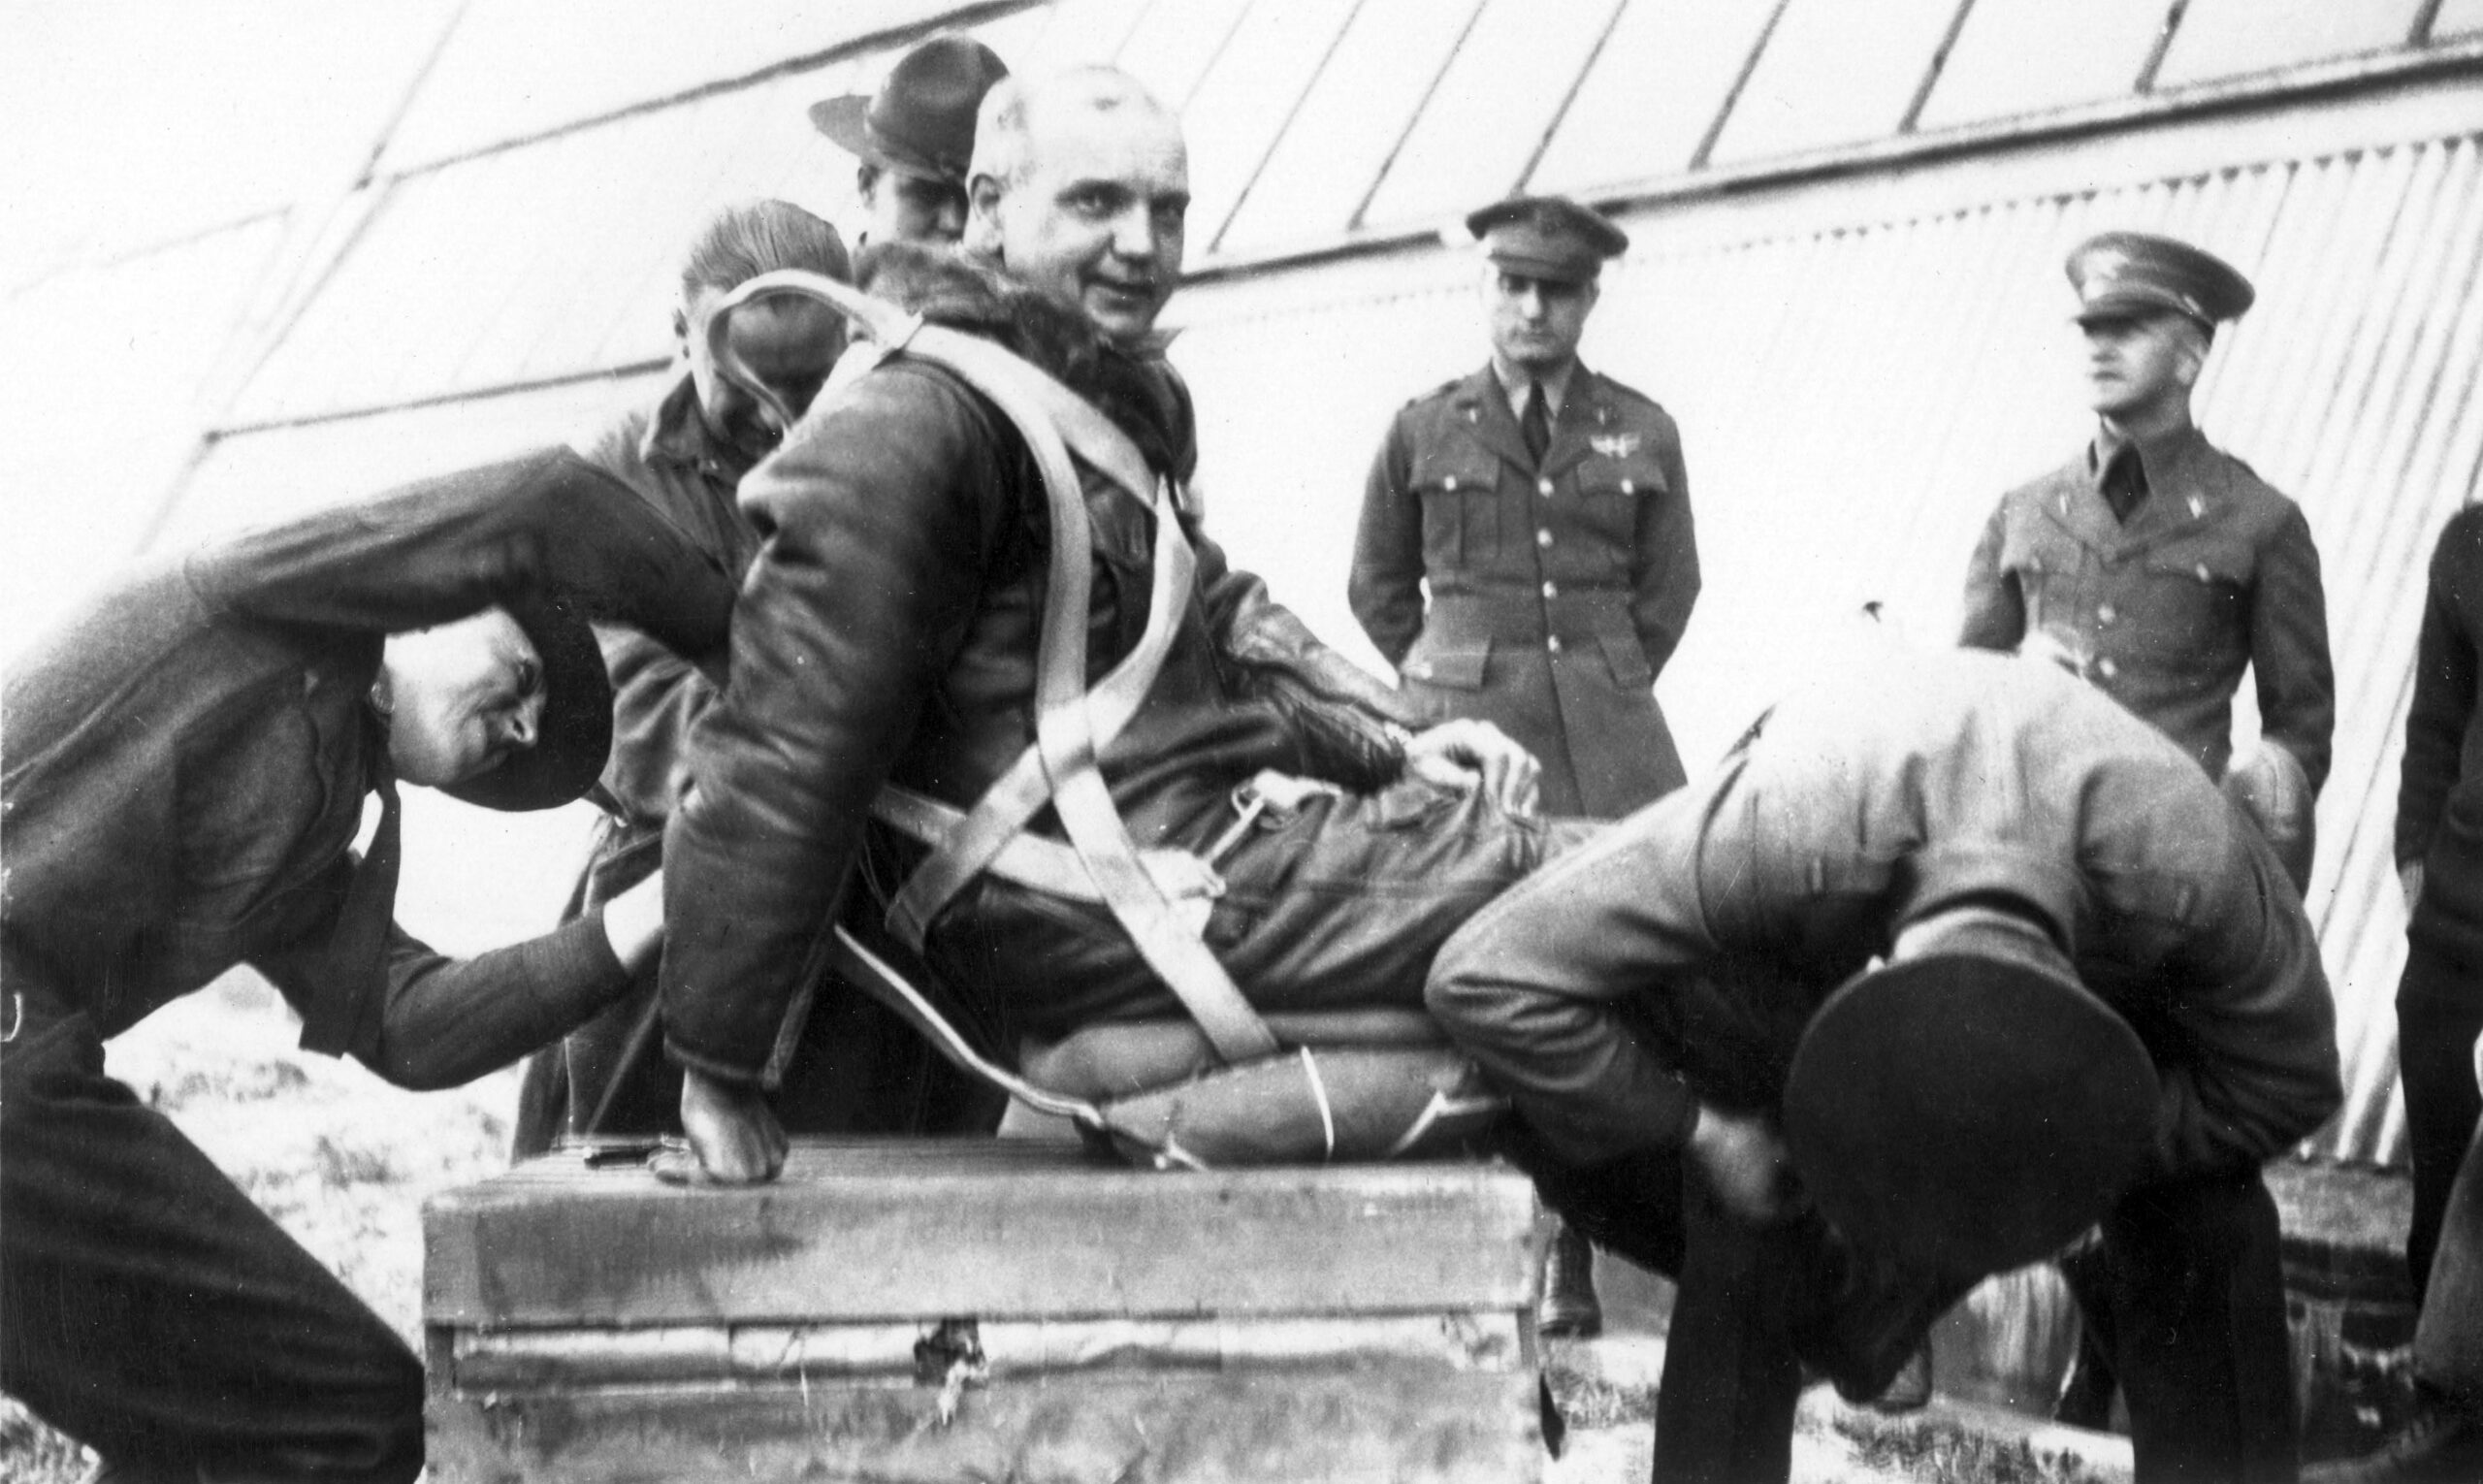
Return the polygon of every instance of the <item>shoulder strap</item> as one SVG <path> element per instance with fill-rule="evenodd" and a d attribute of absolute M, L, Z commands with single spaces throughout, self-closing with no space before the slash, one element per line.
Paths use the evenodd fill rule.
<path fill-rule="evenodd" d="M 1053 533 L 1038 656 L 1036 744 L 1008 770 L 899 892 L 903 915 L 892 914 L 892 927 L 916 945 L 933 914 L 996 855 L 1048 798 L 1094 884 L 1140 952 L 1228 1061 L 1274 1052 L 1275 1038 L 1142 862 L 1097 766 L 1098 752 L 1129 723 L 1156 676 L 1190 597 L 1195 562 L 1170 500 L 1133 444 L 1096 409 L 1043 371 L 992 342 L 936 326 L 823 275 L 782 270 L 753 278 L 728 294 L 709 322 L 710 344 L 720 371 L 763 398 L 773 396 L 740 367 L 724 333 L 728 309 L 757 297 L 788 293 L 824 301 L 843 311 L 890 355 L 915 355 L 951 370 L 995 404 L 1025 439 L 1040 471 Z M 1072 449 L 1155 518 L 1156 573 L 1147 628 L 1137 648 L 1090 694 L 1085 690 L 1087 624 L 1092 583 L 1092 533 L 1081 482 L 1071 460 Z"/>

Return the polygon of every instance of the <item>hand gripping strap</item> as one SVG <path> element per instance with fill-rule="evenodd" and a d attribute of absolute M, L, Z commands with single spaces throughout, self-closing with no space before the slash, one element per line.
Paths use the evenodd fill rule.
<path fill-rule="evenodd" d="M 781 270 L 750 279 L 726 296 L 709 321 L 710 346 L 721 371 L 764 399 L 774 396 L 741 368 L 726 339 L 726 310 L 765 294 L 791 294 L 822 300 L 842 310 L 891 354 L 915 354 L 953 371 L 1000 408 L 1025 439 L 1041 472 L 1053 532 L 1045 613 L 1038 648 L 1037 740 L 951 836 L 985 858 L 960 872 L 954 862 L 941 868 L 954 879 L 942 901 L 989 861 L 1048 796 L 1088 873 L 1150 967 L 1181 1000 L 1227 1061 L 1275 1052 L 1275 1039 L 1143 864 L 1097 768 L 1097 752 L 1127 723 L 1153 681 L 1188 600 L 1194 562 L 1174 511 L 1133 446 L 1095 409 L 1035 368 L 993 343 L 933 326 L 823 275 Z M 1073 439 L 1084 458 L 1155 516 L 1157 573 L 1147 629 L 1140 644 L 1089 697 L 1084 685 L 1092 570 L 1091 532 L 1081 485 L 1068 451 Z M 916 942 L 931 916 L 911 881 L 899 896 L 907 909 L 896 929 Z M 951 848 L 946 841 L 931 857 L 938 862 Z"/>

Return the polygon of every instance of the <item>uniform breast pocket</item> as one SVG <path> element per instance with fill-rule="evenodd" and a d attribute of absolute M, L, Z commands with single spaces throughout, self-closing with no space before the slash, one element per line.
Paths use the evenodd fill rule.
<path fill-rule="evenodd" d="M 2246 621 L 2245 602 L 2252 579 L 2248 552 L 2218 543 L 2187 542 L 2147 555 L 2131 597 L 2136 631 L 2166 664 L 2178 668 L 2188 664 L 2213 669 L 2225 664 L 2227 650 L 2245 641 Z"/>
<path fill-rule="evenodd" d="M 1598 538 L 1616 573 L 1627 573 L 1634 547 L 1640 512 L 1645 501 L 1668 498 L 1670 491 L 1660 464 L 1640 454 L 1619 459 L 1596 455 L 1580 467 L 1577 476 L 1580 517 L 1592 534 Z"/>
<path fill-rule="evenodd" d="M 1498 469 L 1489 459 L 1461 450 L 1456 455 L 1417 457 L 1412 469 L 1412 485 L 1421 504 L 1426 566 L 1436 571 L 1489 557 L 1498 548 L 1497 491 Z"/>
<path fill-rule="evenodd" d="M 2061 609 L 2067 601 L 2066 591 L 2077 580 L 2085 558 L 2085 549 L 2051 522 L 2039 518 L 2013 520 L 2005 531 L 1999 564 L 2002 572 L 2015 579 L 2025 603 L 2027 632 L 2038 631 L 2060 613 L 2048 614 L 2047 608 Z M 2055 590 L 2062 591 L 2062 602 L 2047 602 Z"/>

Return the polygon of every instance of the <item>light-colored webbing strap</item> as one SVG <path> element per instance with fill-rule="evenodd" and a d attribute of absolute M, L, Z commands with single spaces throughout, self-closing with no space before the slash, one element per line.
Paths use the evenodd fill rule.
<path fill-rule="evenodd" d="M 1089 876 L 1144 958 L 1180 1000 L 1226 1061 L 1274 1053 L 1275 1039 L 1141 860 L 1097 765 L 1099 721 L 1125 726 L 1153 681 L 1188 600 L 1193 559 L 1172 505 L 1135 449 L 1100 413 L 1048 375 L 996 344 L 933 326 L 823 275 L 785 270 L 749 280 L 728 294 L 709 320 L 710 346 L 721 371 L 763 397 L 774 396 L 738 365 L 725 332 L 729 308 L 771 293 L 822 299 L 844 311 L 892 354 L 917 355 L 951 370 L 996 405 L 1024 437 L 1042 477 L 1052 532 L 1044 618 L 1038 642 L 1036 745 L 1010 772 L 1034 764 L 1046 788 L 997 802 L 990 816 L 1025 811 L 1007 830 L 983 825 L 970 843 L 994 856 L 1048 795 Z M 1069 455 L 1071 436 L 1096 468 L 1151 511 L 1157 523 L 1158 574 L 1146 637 L 1106 682 L 1126 678 L 1103 718 L 1093 715 L 1085 686 L 1087 623 L 1092 582 L 1092 534 L 1081 483 Z M 916 912 L 901 931 L 919 932 L 929 916 Z M 1138 661 L 1160 628 L 1163 634 L 1143 668 Z M 988 793 L 967 821 L 975 826 Z"/>

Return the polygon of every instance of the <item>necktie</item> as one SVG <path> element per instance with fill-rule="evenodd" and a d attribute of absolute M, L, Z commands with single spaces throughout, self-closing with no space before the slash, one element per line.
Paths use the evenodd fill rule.
<path fill-rule="evenodd" d="M 2106 468 L 2102 482 L 2102 490 L 2117 521 L 2125 523 L 2148 493 L 2144 470 L 2135 447 L 2124 447 L 2115 454 Z"/>
<path fill-rule="evenodd" d="M 1531 459 L 1539 466 L 1548 447 L 1550 436 L 1550 416 L 1547 401 L 1540 381 L 1532 384 L 1521 421 L 1522 436 Z"/>

